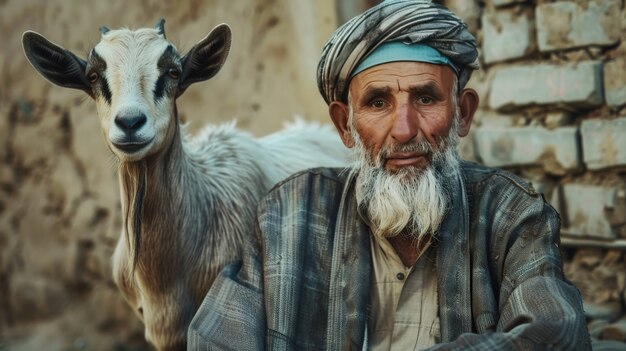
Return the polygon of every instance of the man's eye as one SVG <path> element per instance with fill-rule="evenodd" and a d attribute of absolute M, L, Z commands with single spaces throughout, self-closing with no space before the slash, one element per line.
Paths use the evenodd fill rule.
<path fill-rule="evenodd" d="M 434 101 L 433 99 L 427 96 L 423 96 L 418 98 L 418 102 L 421 104 L 426 105 L 432 104 Z"/>
<path fill-rule="evenodd" d="M 384 100 L 380 99 L 376 99 L 371 102 L 371 106 L 378 109 L 382 108 L 386 105 L 385 104 Z"/>

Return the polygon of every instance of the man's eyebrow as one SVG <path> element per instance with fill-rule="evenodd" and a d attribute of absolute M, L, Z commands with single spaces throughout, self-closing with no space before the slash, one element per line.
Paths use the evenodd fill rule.
<path fill-rule="evenodd" d="M 370 86 L 365 89 L 365 90 L 360 100 L 366 102 L 368 102 L 375 97 L 380 96 L 388 95 L 391 91 L 391 88 L 387 86 L 382 87 Z"/>
<path fill-rule="evenodd" d="M 445 94 L 441 87 L 433 82 L 428 82 L 424 84 L 415 85 L 409 86 L 409 93 L 416 95 L 429 95 L 436 98 L 444 98 Z"/>

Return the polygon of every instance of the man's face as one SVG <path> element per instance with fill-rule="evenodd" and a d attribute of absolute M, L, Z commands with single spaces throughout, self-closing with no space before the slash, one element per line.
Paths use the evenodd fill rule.
<path fill-rule="evenodd" d="M 432 152 L 423 148 L 405 152 L 400 146 L 423 143 L 428 143 L 432 150 L 438 151 L 443 147 L 442 142 L 448 135 L 453 124 L 455 107 L 452 98 L 456 81 L 453 71 L 447 66 L 416 62 L 393 62 L 375 66 L 357 74 L 352 80 L 349 88 L 351 109 L 353 114 L 353 126 L 368 151 L 372 160 L 376 160 L 382 148 L 393 151 L 381 155 L 381 166 L 390 173 L 395 173 L 411 167 L 422 170 L 432 162 Z"/>
<path fill-rule="evenodd" d="M 404 232 L 419 240 L 428 234 L 435 234 L 447 210 L 453 186 L 454 177 L 459 171 L 459 163 L 456 147 L 458 139 L 468 134 L 473 116 L 479 103 L 479 97 L 473 89 L 465 88 L 458 95 L 456 89 L 457 79 L 452 70 L 446 66 L 415 62 L 393 62 L 379 65 L 360 72 L 351 80 L 349 88 L 349 106 L 339 100 L 329 103 L 329 114 L 346 147 L 354 147 L 356 159 L 353 168 L 359 171 L 356 184 L 359 204 L 366 205 L 368 216 L 377 234 L 388 237 Z"/>

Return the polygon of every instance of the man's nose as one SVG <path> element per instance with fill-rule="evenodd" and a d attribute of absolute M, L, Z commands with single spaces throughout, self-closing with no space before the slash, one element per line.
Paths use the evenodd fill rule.
<path fill-rule="evenodd" d="M 418 120 L 416 111 L 408 104 L 403 104 L 398 106 L 395 112 L 394 120 L 391 133 L 391 137 L 398 143 L 405 143 L 410 141 L 418 135 Z"/>

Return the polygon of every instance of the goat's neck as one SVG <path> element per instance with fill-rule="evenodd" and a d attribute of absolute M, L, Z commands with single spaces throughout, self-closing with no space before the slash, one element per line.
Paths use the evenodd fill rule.
<path fill-rule="evenodd" d="M 127 243 L 131 256 L 130 265 L 139 271 L 162 270 L 154 265 L 164 264 L 175 265 L 180 258 L 176 256 L 183 252 L 184 240 L 193 240 L 193 238 L 185 238 L 186 225 L 184 215 L 190 207 L 200 211 L 207 205 L 200 202 L 202 196 L 189 196 L 189 192 L 196 191 L 194 160 L 185 152 L 177 116 L 175 114 L 170 137 L 171 143 L 163 151 L 136 162 L 128 162 L 120 164 L 120 181 L 123 213 L 125 220 L 125 229 Z M 169 280 L 175 278 L 164 274 L 159 274 L 152 278 L 163 280 L 154 284 L 167 285 Z M 193 218 L 197 221 L 205 221 L 205 218 Z M 201 228 L 204 224 L 198 224 Z"/>
<path fill-rule="evenodd" d="M 180 193 L 186 190 L 182 185 L 185 177 L 193 173 L 193 167 L 188 167 L 190 163 L 182 145 L 180 128 L 175 115 L 175 122 L 170 131 L 171 136 L 169 145 L 162 151 L 135 162 L 125 162 L 120 165 L 120 181 L 122 189 L 122 205 L 126 211 L 134 206 L 145 205 L 159 208 L 163 210 L 175 208 L 173 193 Z M 144 204 L 136 204 L 140 200 L 144 200 Z M 141 209 L 144 213 L 148 207 Z"/>
<path fill-rule="evenodd" d="M 166 287 L 176 278 L 165 274 L 152 274 L 156 271 L 171 271 L 173 266 L 211 267 L 212 272 L 190 272 L 186 274 L 198 273 L 195 279 L 207 279 L 205 284 L 198 282 L 200 286 L 210 283 L 222 265 L 236 257 L 244 234 L 248 236 L 253 224 L 255 205 L 266 187 L 266 180 L 250 156 L 227 148 L 218 152 L 210 151 L 210 157 L 194 148 L 187 147 L 176 116 L 170 144 L 164 151 L 138 162 L 121 164 L 120 177 L 127 243 L 130 254 L 130 266 L 151 276 L 150 286 Z M 213 142 L 220 145 L 233 140 L 218 140 Z M 193 265 L 193 260 L 211 260 Z"/>

